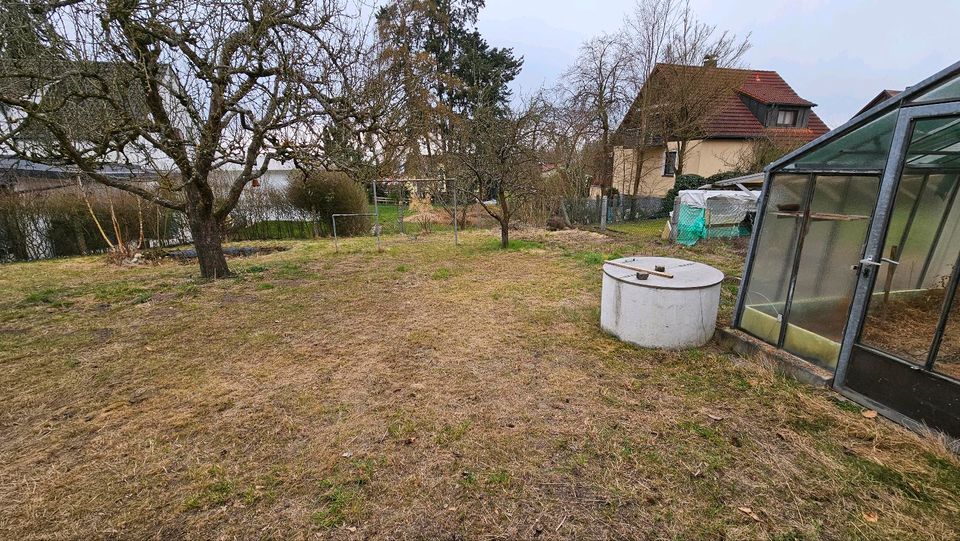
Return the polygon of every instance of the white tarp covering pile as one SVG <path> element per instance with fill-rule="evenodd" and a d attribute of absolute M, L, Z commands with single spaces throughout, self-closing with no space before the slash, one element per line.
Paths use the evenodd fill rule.
<path fill-rule="evenodd" d="M 726 190 L 683 190 L 678 194 L 668 228 L 673 239 L 680 244 L 693 245 L 700 239 L 715 237 L 734 237 L 749 234 L 749 230 L 741 226 L 748 213 L 756 211 L 760 191 Z"/>
<path fill-rule="evenodd" d="M 743 201 L 752 207 L 750 208 L 755 208 L 761 193 L 760 191 L 724 190 L 683 190 L 679 192 L 679 198 L 681 203 L 700 208 L 707 208 L 706 202 L 711 199 L 729 199 Z"/>

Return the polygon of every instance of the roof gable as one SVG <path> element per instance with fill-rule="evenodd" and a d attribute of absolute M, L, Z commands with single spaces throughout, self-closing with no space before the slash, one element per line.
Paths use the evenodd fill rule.
<path fill-rule="evenodd" d="M 903 91 L 898 90 L 884 89 L 872 99 L 860 110 L 853 116 L 857 116 L 863 113 L 884 101 L 898 95 Z"/>

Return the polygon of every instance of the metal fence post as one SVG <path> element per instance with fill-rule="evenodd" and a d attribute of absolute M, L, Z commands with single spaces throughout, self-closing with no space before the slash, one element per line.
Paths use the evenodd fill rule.
<path fill-rule="evenodd" d="M 608 197 L 604 195 L 601 200 L 600 230 L 605 230 L 607 226 L 607 219 Z"/>
<path fill-rule="evenodd" d="M 372 180 L 374 205 L 375 209 L 374 214 L 375 222 L 374 229 L 376 237 L 376 242 L 377 250 L 380 251 L 381 249 L 380 228 L 379 215 L 379 211 L 377 193 L 377 183 L 376 179 Z"/>
<path fill-rule="evenodd" d="M 455 246 L 458 246 L 458 211 L 457 192 L 456 179 L 454 179 L 453 184 L 453 203 L 454 207 L 453 222 L 454 234 Z"/>
<path fill-rule="evenodd" d="M 336 216 L 332 216 L 332 224 L 333 234 L 335 242 L 335 251 L 338 252 L 339 250 L 338 239 L 337 235 L 336 222 Z"/>
<path fill-rule="evenodd" d="M 399 190 L 398 201 L 398 219 L 398 228 L 401 234 L 405 234 L 404 211 L 403 186 L 401 185 Z"/>

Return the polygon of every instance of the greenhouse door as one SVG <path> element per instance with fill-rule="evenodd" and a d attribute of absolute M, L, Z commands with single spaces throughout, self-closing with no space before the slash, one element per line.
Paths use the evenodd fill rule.
<path fill-rule="evenodd" d="M 855 267 L 861 258 L 879 188 L 879 175 L 777 173 L 773 175 L 769 184 L 762 222 L 749 281 L 745 289 L 744 306 L 738 327 L 761 340 L 830 370 L 836 368 L 848 314 L 858 276 Z"/>
<path fill-rule="evenodd" d="M 960 276 L 960 110 L 957 104 L 902 108 L 882 184 L 880 197 L 864 258 L 860 263 L 858 281 L 851 314 L 851 324 L 847 328 L 836 377 L 838 389 L 900 421 L 912 420 L 960 438 L 960 297 L 957 293 Z"/>

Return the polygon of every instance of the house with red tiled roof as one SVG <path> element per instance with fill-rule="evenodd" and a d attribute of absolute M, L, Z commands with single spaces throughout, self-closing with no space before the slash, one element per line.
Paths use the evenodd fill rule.
<path fill-rule="evenodd" d="M 898 95 L 903 91 L 897 90 L 886 89 L 883 90 L 873 98 L 860 110 L 853 116 L 857 116 L 867 111 L 880 103 Z"/>
<path fill-rule="evenodd" d="M 749 162 L 758 140 L 774 140 L 792 147 L 811 141 L 830 130 L 813 111 L 816 104 L 799 96 L 776 71 L 720 68 L 708 60 L 701 66 L 658 64 L 613 136 L 612 177 L 603 184 L 627 195 L 662 196 L 673 186 L 676 174 L 697 174 L 704 177 L 741 168 L 743 163 Z M 673 118 L 665 119 L 661 115 L 681 116 L 669 110 L 681 111 L 689 125 L 683 125 Z"/>

